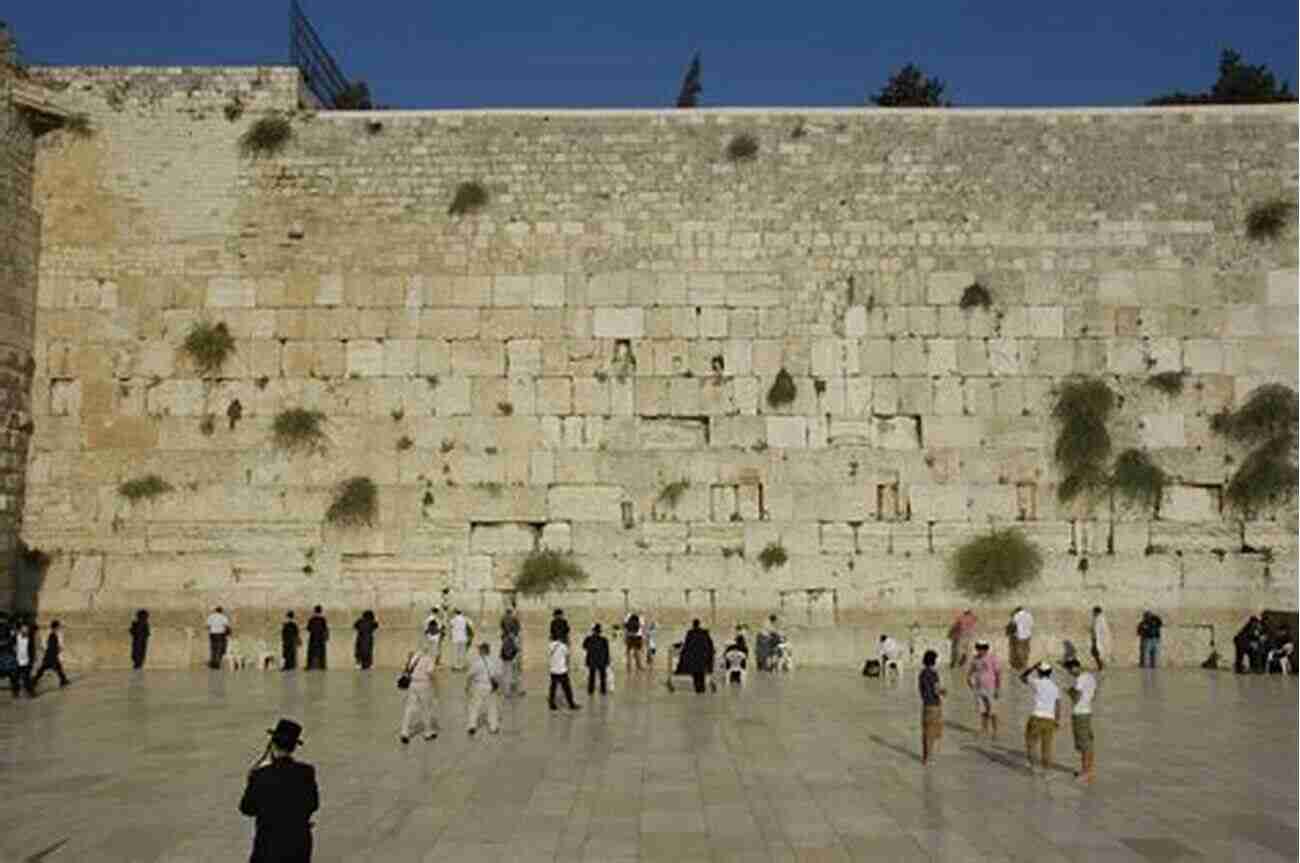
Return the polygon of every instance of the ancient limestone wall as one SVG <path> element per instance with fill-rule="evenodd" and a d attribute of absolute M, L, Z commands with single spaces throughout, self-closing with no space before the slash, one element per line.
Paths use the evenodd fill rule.
<path fill-rule="evenodd" d="M 591 576 L 585 590 L 546 601 L 569 606 L 579 626 L 641 607 L 672 627 L 697 614 L 721 630 L 781 611 L 808 661 L 856 663 L 882 629 L 934 642 L 962 606 L 944 567 L 953 547 L 993 525 L 1020 525 L 1047 555 L 1043 578 L 1005 601 L 980 607 L 984 632 L 998 634 L 1012 604 L 1031 605 L 1055 654 L 1063 637 L 1084 645 L 1085 609 L 1107 605 L 1124 654 L 1143 606 L 1163 611 L 1174 658 L 1198 661 L 1247 608 L 1296 605 L 1294 510 L 1240 525 L 1222 513 L 1219 495 L 1237 454 L 1209 430 L 1209 416 L 1268 381 L 1297 382 L 1295 238 L 1256 243 L 1243 236 L 1246 211 L 1266 199 L 1296 199 L 1296 110 L 1290 106 L 1167 110 L 942 111 L 804 110 L 294 113 L 294 139 L 276 156 L 244 158 L 237 139 L 259 115 L 299 104 L 292 70 L 58 70 L 43 73 L 97 130 L 87 140 L 52 134 L 41 142 L 36 183 L 43 221 L 26 540 L 55 555 L 41 605 L 106 640 L 90 654 L 123 662 L 128 611 L 153 608 L 167 662 L 193 662 L 203 609 L 222 602 L 245 635 L 270 638 L 284 608 L 324 603 L 338 626 L 366 606 L 379 611 L 386 660 L 407 648 L 415 620 L 440 596 L 493 619 L 524 555 L 540 547 L 572 551 Z M 1081 514 L 1056 504 L 1052 387 L 1069 374 L 1102 375 L 1123 398 L 1112 432 L 1118 447 L 1143 446 L 1178 479 L 1159 511 Z M 225 322 L 238 342 L 219 379 L 202 381 L 178 347 L 195 321 Z M 275 414 L 293 406 L 323 411 L 329 447 L 321 454 L 288 454 L 271 446 Z M 324 519 L 337 482 L 358 475 L 379 485 L 379 515 L 371 527 L 337 529 Z M 128 503 L 117 485 L 152 472 L 175 487 L 152 502 Z M 483 182 L 491 200 L 479 214 L 448 215 L 458 183 Z M 773 409 L 765 398 L 781 368 L 795 381 L 794 403 Z M 1183 394 L 1169 397 L 1147 383 L 1159 371 L 1186 372 Z M 992 309 L 962 310 L 962 291 L 977 280 L 992 293 Z M 755 159 L 730 161 L 727 144 L 743 133 L 758 141 Z M 772 542 L 787 550 L 788 564 L 765 571 L 758 556 Z M 661 493 L 676 481 L 690 483 L 674 506 Z M 528 622 L 541 625 L 543 604 L 524 602 Z"/>
<path fill-rule="evenodd" d="M 36 288 L 39 218 L 32 206 L 35 134 L 29 121 L 12 98 L 12 44 L 0 26 L 0 604 L 9 605 L 15 596 L 15 552 L 23 506 L 24 478 L 32 424 L 30 391 L 33 369 L 33 335 Z"/>

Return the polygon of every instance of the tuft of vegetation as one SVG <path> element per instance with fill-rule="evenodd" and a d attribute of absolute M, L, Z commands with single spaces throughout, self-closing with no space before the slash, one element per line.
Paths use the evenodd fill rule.
<path fill-rule="evenodd" d="M 290 451 L 307 450 L 322 446 L 324 441 L 323 423 L 326 418 L 322 412 L 298 408 L 289 408 L 278 413 L 273 422 L 274 445 L 278 448 Z"/>
<path fill-rule="evenodd" d="M 985 286 L 977 281 L 967 287 L 960 298 L 959 305 L 962 310 L 969 310 L 975 308 L 989 309 L 992 304 L 991 294 Z"/>
<path fill-rule="evenodd" d="M 88 115 L 84 113 L 75 113 L 64 118 L 62 125 L 63 130 L 73 136 L 80 138 L 88 138 L 94 135 L 94 131 Z"/>
<path fill-rule="evenodd" d="M 335 98 L 333 107 L 338 110 L 373 110 L 373 104 L 368 84 L 363 80 L 349 82 L 338 94 Z"/>
<path fill-rule="evenodd" d="M 797 395 L 797 389 L 793 379 L 787 370 L 783 367 L 778 372 L 767 394 L 767 402 L 770 407 L 776 409 L 793 403 Z"/>
<path fill-rule="evenodd" d="M 1246 223 L 1246 234 L 1250 240 L 1259 242 L 1275 239 L 1280 236 L 1292 217 L 1294 208 L 1290 202 L 1280 199 L 1276 199 L 1253 207 L 1247 214 Z"/>
<path fill-rule="evenodd" d="M 525 560 L 514 580 L 514 589 L 518 594 L 526 596 L 538 596 L 587 581 L 588 575 L 573 559 L 571 554 L 550 550 L 533 551 Z"/>
<path fill-rule="evenodd" d="M 489 196 L 485 187 L 477 181 L 466 181 L 459 184 L 456 189 L 451 203 L 448 210 L 448 214 L 453 216 L 474 213 L 486 206 L 489 200 Z"/>
<path fill-rule="evenodd" d="M 377 488 L 370 478 L 362 476 L 357 476 L 344 481 L 338 486 L 334 499 L 326 513 L 326 520 L 332 524 L 346 527 L 372 524 L 377 511 Z"/>
<path fill-rule="evenodd" d="M 1154 106 L 1220 104 L 1258 104 L 1296 101 L 1296 94 L 1290 90 L 1289 84 L 1285 79 L 1279 84 L 1267 65 L 1255 65 L 1244 63 L 1239 52 L 1226 48 L 1220 55 L 1218 68 L 1219 76 L 1208 92 L 1192 93 L 1177 91 L 1150 100 L 1145 104 Z"/>
<path fill-rule="evenodd" d="M 726 155 L 728 160 L 734 163 L 749 161 L 755 159 L 759 151 L 759 144 L 757 138 L 749 133 L 739 133 L 731 138 L 726 147 Z"/>
<path fill-rule="evenodd" d="M 1158 512 L 1165 488 L 1169 481 L 1167 474 L 1155 463 L 1145 451 L 1129 448 L 1117 457 L 1110 481 L 1110 487 L 1122 499 L 1133 505 L 1147 509 L 1153 513 Z"/>
<path fill-rule="evenodd" d="M 215 430 L 215 414 L 211 413 L 206 413 L 200 421 L 199 428 L 200 432 L 205 436 L 210 436 L 214 434 Z"/>
<path fill-rule="evenodd" d="M 664 486 L 658 497 L 658 501 L 665 504 L 671 508 L 675 508 L 690 485 L 689 479 L 681 479 Z"/>
<path fill-rule="evenodd" d="M 240 136 L 239 145 L 242 153 L 247 157 L 253 158 L 273 156 L 281 151 L 293 137 L 293 128 L 287 117 L 277 114 L 269 114 L 258 119 Z"/>
<path fill-rule="evenodd" d="M 244 113 L 245 107 L 240 95 L 238 93 L 231 95 L 231 98 L 223 108 L 223 112 L 226 119 L 230 122 L 235 122 Z"/>
<path fill-rule="evenodd" d="M 1076 377 L 1062 383 L 1052 414 L 1059 426 L 1053 457 L 1064 474 L 1057 496 L 1064 504 L 1082 494 L 1088 496 L 1106 485 L 1106 465 L 1113 445 L 1106 424 L 1115 404 L 1114 394 L 1104 382 L 1096 378 Z"/>
<path fill-rule="evenodd" d="M 771 542 L 764 547 L 758 556 L 758 561 L 765 571 L 770 571 L 771 569 L 783 566 L 788 562 L 788 555 L 784 547 L 778 542 Z"/>
<path fill-rule="evenodd" d="M 415 442 L 410 436 L 404 435 L 396 441 L 396 447 L 397 451 L 402 452 L 409 450 L 414 447 Z"/>
<path fill-rule="evenodd" d="M 1181 394 L 1184 388 L 1185 372 L 1181 371 L 1166 371 L 1149 377 L 1146 381 L 1147 385 L 1171 397 L 1175 397 Z"/>
<path fill-rule="evenodd" d="M 156 474 L 151 474 L 143 477 L 123 482 L 118 486 L 118 493 L 133 503 L 142 500 L 148 500 L 173 491 L 173 486 Z"/>
<path fill-rule="evenodd" d="M 1297 476 L 1296 441 L 1294 435 L 1274 439 L 1254 449 L 1244 460 L 1229 481 L 1224 494 L 1229 507 L 1241 514 L 1247 516 L 1291 500 L 1297 495 Z"/>
<path fill-rule="evenodd" d="M 235 342 L 225 322 L 211 323 L 201 321 L 195 323 L 190 329 L 182 345 L 182 350 L 190 358 L 200 375 L 206 377 L 215 376 L 221 369 L 226 359 L 235 352 Z"/>
<path fill-rule="evenodd" d="M 1283 437 L 1295 435 L 1300 416 L 1300 403 L 1295 392 L 1283 384 L 1266 384 L 1255 389 L 1238 411 L 1221 413 L 1212 418 L 1212 429 L 1239 443 L 1255 445 Z"/>
<path fill-rule="evenodd" d="M 499 413 L 503 416 L 511 416 L 514 412 L 514 407 L 512 403 L 508 401 L 500 401 L 497 406 Z"/>
<path fill-rule="evenodd" d="M 1211 424 L 1213 430 L 1235 442 L 1252 448 L 1225 488 L 1225 502 L 1242 516 L 1248 516 L 1261 510 L 1294 499 L 1297 491 L 1297 422 L 1300 415 L 1297 393 L 1282 384 L 1268 384 L 1255 389 L 1244 404 L 1234 412 L 1224 412 L 1215 416 Z"/>
<path fill-rule="evenodd" d="M 991 532 L 966 542 L 954 552 L 949 562 L 949 570 L 958 591 L 968 596 L 983 599 L 995 598 L 1015 590 L 1038 577 L 1043 565 L 1042 553 L 1019 530 L 1010 528 Z"/>

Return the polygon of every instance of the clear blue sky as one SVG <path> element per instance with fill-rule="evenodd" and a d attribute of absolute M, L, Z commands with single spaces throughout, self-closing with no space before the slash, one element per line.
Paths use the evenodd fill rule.
<path fill-rule="evenodd" d="M 1005 0 L 942 0 L 777 2 L 720 0 L 571 0 L 567 2 L 428 2 L 417 0 L 302 0 L 305 9 L 349 77 L 367 79 L 376 101 L 397 107 L 656 106 L 671 104 L 692 51 L 703 52 L 703 105 L 860 105 L 900 65 L 911 60 L 949 83 L 949 95 L 960 105 L 1125 105 L 1174 89 L 1204 90 L 1215 80 L 1218 52 L 1232 46 L 1250 63 L 1265 63 L 1295 88 L 1297 76 L 1297 6 L 1287 0 L 1180 0 L 1087 0 L 1080 2 Z M 16 33 L 28 62 L 57 64 L 228 65 L 287 62 L 287 0 L 28 0 L 14 1 L 0 15 Z"/>

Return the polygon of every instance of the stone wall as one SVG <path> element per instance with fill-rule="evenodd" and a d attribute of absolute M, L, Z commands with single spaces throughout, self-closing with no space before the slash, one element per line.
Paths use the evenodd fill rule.
<path fill-rule="evenodd" d="M 493 619 L 524 555 L 539 547 L 572 551 L 591 576 L 584 590 L 547 600 L 573 608 L 579 625 L 646 608 L 670 630 L 697 614 L 720 630 L 782 612 L 807 662 L 857 663 L 882 629 L 933 643 L 966 601 L 953 591 L 945 564 L 956 545 L 996 524 L 1022 526 L 1048 561 L 1038 583 L 980 611 L 986 633 L 997 635 L 1012 604 L 1031 605 L 1055 654 L 1063 637 L 1082 644 L 1087 607 L 1107 605 L 1122 651 L 1133 656 L 1133 623 L 1145 605 L 1164 612 L 1176 661 L 1198 660 L 1249 608 L 1296 605 L 1294 509 L 1241 525 L 1221 512 L 1220 492 L 1238 453 L 1209 431 L 1209 416 L 1266 382 L 1296 383 L 1296 241 L 1249 242 L 1243 224 L 1252 205 L 1296 194 L 1296 108 L 963 111 L 797 110 L 314 113 L 300 110 L 293 70 L 44 70 L 69 106 L 91 116 L 94 136 L 43 138 L 36 180 L 43 222 L 26 540 L 54 555 L 41 606 L 103 639 L 90 658 L 124 663 L 126 619 L 136 606 L 154 609 L 172 663 L 194 662 L 194 630 L 211 604 L 233 609 L 241 632 L 271 639 L 283 608 L 325 604 L 338 627 L 363 607 L 380 612 L 390 662 L 409 644 L 423 610 L 442 597 Z M 1119 448 L 1143 446 L 1177 478 L 1159 512 L 1083 512 L 1057 505 L 1052 388 L 1069 374 L 1101 375 L 1123 398 L 1111 431 Z M 202 380 L 178 347 L 196 321 L 225 322 L 238 346 L 217 379 Z M 371 527 L 338 529 L 324 518 L 338 482 L 368 476 L 379 486 L 379 514 Z M 289 454 L 271 444 L 275 414 L 297 406 L 325 414 L 326 450 Z M 271 110 L 293 112 L 294 137 L 279 155 L 243 157 L 238 136 Z M 151 502 L 127 502 L 117 485 L 153 473 L 175 488 Z M 448 214 L 458 184 L 484 183 L 491 201 L 477 214 Z M 781 368 L 795 381 L 795 401 L 773 409 L 765 398 Z M 1185 371 L 1183 394 L 1169 397 L 1147 383 L 1159 371 Z M 992 293 L 992 309 L 961 309 L 963 290 L 977 281 Z M 742 133 L 757 139 L 757 158 L 732 162 L 727 144 Z M 788 551 L 788 564 L 765 571 L 758 556 L 772 542 Z M 524 601 L 525 619 L 540 627 L 544 604 Z M 676 481 L 689 483 L 674 506 L 661 493 Z"/>
<path fill-rule="evenodd" d="M 33 336 L 37 270 L 39 218 L 32 205 L 35 134 L 29 121 L 14 99 L 13 47 L 5 30 L 0 26 L 0 604 L 7 606 L 16 599 L 15 552 L 23 506 L 24 478 L 32 426 L 30 387 L 33 371 Z"/>

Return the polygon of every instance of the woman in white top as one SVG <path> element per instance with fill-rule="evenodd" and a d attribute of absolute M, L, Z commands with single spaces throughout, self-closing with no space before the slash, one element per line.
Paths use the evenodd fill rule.
<path fill-rule="evenodd" d="M 417 723 L 423 725 L 426 740 L 433 740 L 438 736 L 439 724 L 435 712 L 437 706 L 436 702 L 433 676 L 435 667 L 434 659 L 426 644 L 408 659 L 406 670 L 410 677 L 410 685 L 407 690 L 400 730 L 400 739 L 403 744 L 409 743 L 413 729 Z"/>

